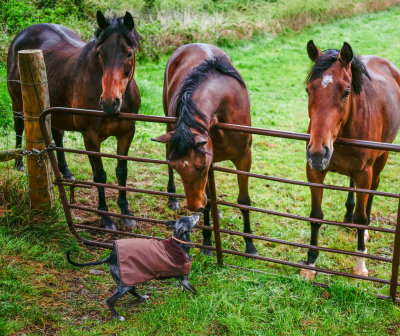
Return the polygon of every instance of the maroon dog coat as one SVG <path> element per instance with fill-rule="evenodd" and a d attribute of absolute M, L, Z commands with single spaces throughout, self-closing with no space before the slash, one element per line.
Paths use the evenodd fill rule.
<path fill-rule="evenodd" d="M 182 249 L 176 241 L 171 238 L 170 239 L 161 241 L 153 239 L 126 239 L 116 240 L 114 244 L 116 248 L 121 279 L 126 286 L 135 286 L 146 281 L 153 279 L 163 279 L 184 276 L 189 274 L 191 269 L 192 261 L 186 257 Z"/>

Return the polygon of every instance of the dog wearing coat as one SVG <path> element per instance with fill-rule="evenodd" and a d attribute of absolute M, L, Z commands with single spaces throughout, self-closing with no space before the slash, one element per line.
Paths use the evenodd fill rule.
<path fill-rule="evenodd" d="M 85 263 L 78 263 L 71 260 L 69 251 L 67 254 L 67 259 L 72 265 L 80 267 L 109 263 L 110 272 L 117 285 L 117 289 L 114 293 L 106 302 L 114 317 L 124 322 L 124 317 L 120 316 L 116 311 L 114 306 L 117 300 L 124 296 L 128 292 L 141 300 L 146 300 L 150 298 L 146 295 L 140 295 L 135 288 L 139 284 L 152 279 L 158 279 L 177 278 L 183 291 L 188 290 L 196 295 L 196 289 L 190 284 L 188 277 L 191 269 L 192 261 L 190 254 L 190 249 L 191 245 L 190 236 L 191 231 L 198 221 L 200 216 L 198 213 L 191 216 L 186 216 L 176 221 L 168 221 L 165 225 L 170 226 L 174 229 L 174 233 L 172 237 L 166 240 L 146 239 L 123 239 L 115 241 L 112 252 L 105 259 L 97 261 Z"/>

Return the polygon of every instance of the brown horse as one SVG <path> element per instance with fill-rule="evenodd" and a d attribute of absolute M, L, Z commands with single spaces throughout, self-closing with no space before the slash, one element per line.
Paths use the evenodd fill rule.
<path fill-rule="evenodd" d="M 309 96 L 308 108 L 310 120 L 308 131 L 310 138 L 307 148 L 307 177 L 310 182 L 323 183 L 328 170 L 351 177 L 350 187 L 377 190 L 381 172 L 388 158 L 388 151 L 333 145 L 337 137 L 391 143 L 395 138 L 400 125 L 400 72 L 392 63 L 385 59 L 374 56 L 364 56 L 354 57 L 351 46 L 345 42 L 341 50 L 330 49 L 322 53 L 314 44 L 313 41 L 309 41 L 307 47 L 309 57 L 314 62 L 307 79 L 307 92 Z M 352 192 L 346 202 L 347 212 L 345 220 L 364 225 L 369 225 L 373 195 L 357 192 L 355 212 L 353 217 L 354 204 Z M 321 207 L 323 188 L 311 188 L 312 204 L 310 218 L 324 219 Z M 358 257 L 353 274 L 368 276 L 368 271 L 365 265 L 365 258 Z M 366 254 L 365 241 L 366 235 L 364 229 L 358 229 L 358 251 Z M 311 222 L 311 245 L 318 245 L 318 232 L 321 224 Z M 310 248 L 306 264 L 314 266 L 319 252 Z M 315 278 L 315 271 L 302 269 L 302 276 L 309 279 Z"/>
<path fill-rule="evenodd" d="M 135 65 L 135 48 L 139 48 L 139 36 L 135 28 L 132 16 L 128 13 L 122 18 L 105 18 L 99 10 L 97 16 L 98 28 L 93 39 L 86 44 L 72 31 L 65 27 L 54 24 L 37 24 L 25 29 L 15 37 L 9 48 L 7 66 L 8 88 L 13 104 L 17 148 L 21 146 L 21 138 L 24 128 L 24 123 L 18 116 L 22 109 L 21 86 L 14 81 L 19 79 L 18 66 L 18 51 L 25 49 L 42 49 L 46 66 L 51 106 L 58 106 L 91 109 L 97 109 L 100 105 L 105 113 L 116 114 L 120 112 L 137 113 L 140 105 L 140 95 L 133 77 Z M 135 130 L 135 125 L 132 121 L 68 115 L 52 116 L 52 133 L 56 145 L 62 148 L 63 130 L 82 132 L 86 149 L 90 151 L 100 151 L 100 143 L 110 136 L 117 136 L 117 154 L 127 155 Z M 95 182 L 106 183 L 106 175 L 100 157 L 89 156 Z M 126 161 L 119 160 L 116 170 L 119 185 L 126 186 L 127 168 Z M 74 178 L 67 166 L 63 152 L 57 152 L 59 168 L 65 178 Z M 130 214 L 125 191 L 119 191 L 118 204 L 123 214 Z M 101 215 L 101 227 L 115 229 L 115 222 L 108 216 Z M 98 208 L 107 211 L 104 189 L 98 188 L 99 201 Z M 135 225 L 135 221 L 123 219 L 120 224 L 130 227 Z M 18 169 L 23 169 L 23 164 L 21 160 L 15 162 Z"/>
<path fill-rule="evenodd" d="M 249 95 L 245 84 L 241 76 L 232 65 L 228 56 L 221 50 L 214 46 L 206 44 L 189 44 L 179 48 L 172 54 L 167 63 L 165 72 L 163 101 L 165 116 L 176 116 L 178 120 L 175 129 L 171 126 L 167 127 L 167 133 L 154 140 L 167 144 L 167 157 L 170 161 L 169 170 L 168 192 L 175 192 L 173 168 L 179 173 L 182 179 L 186 196 L 187 206 L 192 211 L 204 210 L 204 225 L 209 225 L 210 204 L 207 202 L 206 191 L 208 171 L 213 162 L 231 160 L 239 170 L 249 171 L 251 166 L 251 135 L 219 130 L 212 127 L 218 122 L 245 125 L 251 125 Z M 248 192 L 248 177 L 238 175 L 239 192 L 238 203 L 250 206 L 250 200 Z M 250 222 L 248 210 L 242 210 L 244 225 L 244 232 L 250 233 Z M 247 253 L 258 253 L 251 239 L 245 238 Z M 211 246 L 211 234 L 210 230 L 203 230 L 204 245 Z M 171 209 L 175 210 L 179 208 L 176 198 L 170 197 L 168 205 Z"/>

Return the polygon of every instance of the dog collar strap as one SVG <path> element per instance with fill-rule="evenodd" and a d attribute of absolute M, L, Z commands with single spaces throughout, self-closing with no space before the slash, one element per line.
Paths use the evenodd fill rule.
<path fill-rule="evenodd" d="M 187 245 L 194 245 L 190 242 L 187 242 L 179 239 L 174 236 L 170 237 L 173 239 L 174 239 L 174 240 Z"/>

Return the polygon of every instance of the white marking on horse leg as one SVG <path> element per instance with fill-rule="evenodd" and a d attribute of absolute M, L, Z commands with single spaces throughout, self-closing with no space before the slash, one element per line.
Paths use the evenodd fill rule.
<path fill-rule="evenodd" d="M 323 87 L 324 88 L 325 88 L 331 83 L 333 83 L 333 77 L 330 75 L 326 75 L 321 79 L 321 83 Z"/>
<path fill-rule="evenodd" d="M 364 242 L 366 242 L 370 240 L 369 231 L 367 230 L 365 230 L 364 235 Z"/>
<path fill-rule="evenodd" d="M 368 276 L 368 271 L 365 264 L 365 257 L 357 257 L 356 262 L 356 264 L 354 268 L 354 272 L 353 273 L 357 275 Z M 366 247 L 364 251 L 360 250 L 355 250 L 358 252 L 365 253 L 366 255 L 367 251 L 367 250 Z"/>
<path fill-rule="evenodd" d="M 304 269 L 305 268 L 301 269 L 301 274 L 300 272 L 301 277 L 302 277 L 306 280 L 314 280 L 316 275 L 316 270 Z M 308 264 L 308 266 L 310 266 L 315 267 L 315 263 L 311 264 Z"/>

